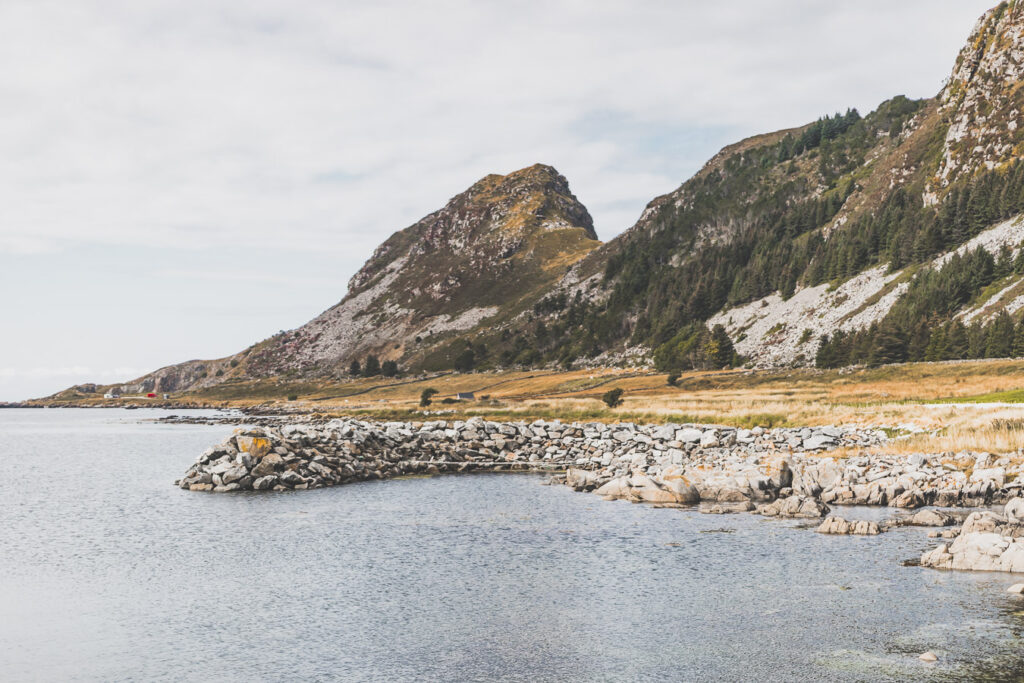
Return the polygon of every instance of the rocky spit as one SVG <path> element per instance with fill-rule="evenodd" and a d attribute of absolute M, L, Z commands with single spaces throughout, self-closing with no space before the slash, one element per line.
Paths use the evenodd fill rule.
<path fill-rule="evenodd" d="M 864 448 L 882 444 L 889 438 L 883 430 L 848 427 L 741 429 L 703 425 L 638 425 L 629 423 L 491 422 L 475 417 L 465 421 L 371 422 L 350 419 L 245 428 L 205 451 L 176 484 L 187 490 L 220 492 L 304 490 L 368 480 L 403 476 L 490 471 L 549 471 L 553 482 L 606 497 L 671 507 L 694 506 L 709 514 L 752 512 L 770 517 L 816 520 L 820 534 L 875 535 L 895 526 L 953 527 L 930 535 L 955 541 L 924 554 L 920 564 L 936 568 L 994 570 L 1024 572 L 1024 476 L 1010 458 L 968 454 L 832 457 L 827 452 L 841 447 Z M 1001 515 L 989 510 L 966 515 L 929 509 L 881 524 L 829 516 L 833 506 L 856 505 L 883 506 L 913 510 L 926 507 L 966 508 L 1006 504 Z"/>

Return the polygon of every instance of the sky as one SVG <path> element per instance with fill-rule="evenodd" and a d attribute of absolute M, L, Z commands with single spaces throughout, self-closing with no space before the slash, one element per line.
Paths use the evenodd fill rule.
<path fill-rule="evenodd" d="M 976 19 L 997 0 L 861 0 L 844 4 L 809 0 L 558 0 L 488 1 L 208 0 L 5 0 L 0 5 L 0 402 L 46 395 L 76 383 L 123 381 L 176 361 L 226 356 L 277 332 L 300 325 L 344 297 L 348 280 L 383 239 L 436 209 L 487 173 L 506 173 L 540 161 L 557 167 L 592 214 L 600 238 L 610 239 L 634 223 L 647 201 L 680 185 L 722 146 L 754 134 L 796 126 L 853 106 L 866 113 L 891 96 L 930 97 L 939 91 Z"/>

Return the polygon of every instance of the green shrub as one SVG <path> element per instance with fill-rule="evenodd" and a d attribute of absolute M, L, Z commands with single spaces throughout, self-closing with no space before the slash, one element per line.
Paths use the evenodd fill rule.
<path fill-rule="evenodd" d="M 621 388 L 614 388 L 605 393 L 602 397 L 603 402 L 610 408 L 614 408 L 620 406 L 623 402 L 622 396 L 624 392 Z"/>

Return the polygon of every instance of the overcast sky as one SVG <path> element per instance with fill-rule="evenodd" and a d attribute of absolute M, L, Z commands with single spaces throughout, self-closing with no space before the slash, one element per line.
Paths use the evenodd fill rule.
<path fill-rule="evenodd" d="M 311 318 L 343 297 L 348 279 L 384 238 L 430 212 L 489 172 L 505 173 L 539 161 L 556 166 L 592 213 L 602 240 L 630 227 L 648 200 L 675 188 L 721 147 L 748 135 L 801 124 L 853 105 L 865 113 L 895 94 L 926 98 L 938 92 L 977 17 L 997 0 L 860 0 L 841 4 L 819 0 L 454 2 L 308 0 L 92 1 L 3 0 L 0 11 L 0 401 L 39 396 L 82 381 L 114 382 L 187 358 L 223 356 Z"/>

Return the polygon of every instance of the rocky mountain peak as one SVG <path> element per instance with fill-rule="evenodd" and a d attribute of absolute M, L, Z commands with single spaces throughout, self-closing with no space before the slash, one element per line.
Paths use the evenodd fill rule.
<path fill-rule="evenodd" d="M 249 369 L 256 374 L 274 374 L 287 371 L 312 373 L 336 372 L 352 360 L 372 355 L 406 362 L 413 356 L 433 352 L 440 345 L 484 323 L 514 316 L 576 263 L 599 245 L 588 210 L 574 197 L 565 178 L 549 165 L 537 164 L 508 174 L 485 176 L 434 212 L 388 238 L 351 280 L 347 296 L 338 304 L 299 329 L 262 345 L 249 357 Z"/>
<path fill-rule="evenodd" d="M 948 186 L 959 178 L 969 177 L 980 170 L 996 168 L 1024 154 L 1024 87 L 1024 5 L 1018 0 L 1002 3 L 982 16 L 959 55 L 949 81 L 940 96 L 942 111 L 949 124 L 939 170 L 931 186 L 930 203 L 938 200 L 934 192 Z"/>
<path fill-rule="evenodd" d="M 509 258 L 520 253 L 542 234 L 566 230 L 577 231 L 581 240 L 597 240 L 590 214 L 571 192 L 566 178 L 550 165 L 536 164 L 506 175 L 490 174 L 475 183 L 467 190 L 454 197 L 441 209 L 427 216 L 408 228 L 395 234 L 379 247 L 371 258 L 352 279 L 349 286 L 351 293 L 364 288 L 397 259 L 435 260 L 482 251 L 485 260 L 496 257 Z"/>

